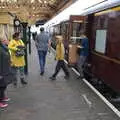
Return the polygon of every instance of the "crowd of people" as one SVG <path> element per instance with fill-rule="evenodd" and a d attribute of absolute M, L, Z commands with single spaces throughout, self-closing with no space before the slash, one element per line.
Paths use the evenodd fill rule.
<path fill-rule="evenodd" d="M 24 51 L 26 48 L 23 42 L 20 38 L 20 37 L 19 33 L 14 33 L 12 38 L 13 39 L 9 41 L 11 42 L 7 42 L 3 39 L 5 38 L 0 38 L 0 108 L 3 108 L 8 106 L 8 104 L 6 102 L 10 100 L 5 93 L 6 90 L 8 85 L 12 83 L 14 87 L 17 87 L 18 81 L 18 76 L 20 80 L 22 85 L 26 85 L 27 83 L 24 72 L 25 60 L 24 55 L 25 57 L 25 53 Z M 45 68 L 46 58 L 47 53 L 51 46 L 51 42 L 49 34 L 46 32 L 45 32 L 43 27 L 41 27 L 40 30 L 40 34 L 36 35 L 35 40 L 35 44 L 37 49 L 40 67 L 40 75 L 43 76 L 45 72 Z M 61 35 L 56 35 L 56 44 L 57 42 L 56 49 L 56 53 L 55 60 L 57 60 L 57 62 L 55 70 L 53 74 L 49 79 L 54 80 L 56 80 L 56 78 L 61 68 L 62 68 L 65 74 L 65 79 L 69 79 L 70 75 L 69 71 L 65 63 L 64 62 L 64 55 L 65 53 L 63 41 L 63 36 Z M 84 35 L 82 40 L 82 44 L 80 55 L 79 66 L 80 75 L 81 79 L 83 76 L 83 72 L 82 67 L 88 55 L 88 40 L 86 36 Z"/>

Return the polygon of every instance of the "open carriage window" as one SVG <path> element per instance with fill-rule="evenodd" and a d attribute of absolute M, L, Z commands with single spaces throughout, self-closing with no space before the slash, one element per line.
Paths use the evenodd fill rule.
<path fill-rule="evenodd" d="M 74 38 L 74 43 L 80 43 L 80 39 L 79 38 L 84 28 L 84 26 L 83 22 L 73 22 L 72 25 L 72 37 L 77 37 L 75 38 L 77 39 Z"/>
<path fill-rule="evenodd" d="M 105 53 L 106 45 L 106 40 L 107 30 L 96 30 L 96 35 L 95 48 L 96 51 L 104 54 Z"/>

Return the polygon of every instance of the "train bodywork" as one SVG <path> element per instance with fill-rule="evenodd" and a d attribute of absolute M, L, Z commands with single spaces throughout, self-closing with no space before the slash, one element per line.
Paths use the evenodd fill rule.
<path fill-rule="evenodd" d="M 89 44 L 90 52 L 88 59 L 89 67 L 88 65 L 87 72 L 84 74 L 88 74 L 89 78 L 93 78 L 93 77 L 101 79 L 102 81 L 115 91 L 120 92 L 120 44 L 120 0 L 108 0 L 96 6 L 85 10 L 80 16 L 71 16 L 70 19 L 59 24 L 59 34 L 62 34 L 64 37 L 64 45 L 66 45 L 68 51 L 68 46 L 72 41 L 71 42 L 71 37 L 78 37 L 80 36 L 80 32 L 74 36 L 73 34 L 74 34 L 73 30 L 75 23 L 74 21 L 78 21 L 78 18 L 80 21 L 80 17 L 84 17 L 85 18 L 84 21 L 86 22 L 81 23 L 80 27 L 78 26 L 79 29 L 76 29 L 76 31 L 84 31 L 87 36 L 89 40 Z M 79 44 L 79 41 L 78 43 L 76 39 L 76 44 Z M 67 55 L 70 53 L 66 53 Z"/>
<path fill-rule="evenodd" d="M 100 7 L 96 12 L 92 12 L 88 11 L 89 14 L 87 15 L 87 11 L 86 13 L 87 17 L 88 15 L 87 26 L 86 33 L 89 39 L 90 51 L 90 55 L 88 61 L 91 65 L 90 70 L 91 75 L 102 80 L 104 83 L 115 91 L 118 92 L 120 92 L 120 1 L 117 1 L 113 3 L 115 4 L 110 5 L 110 7 L 107 5 L 103 7 Z M 101 9 L 104 8 L 103 10 Z"/>

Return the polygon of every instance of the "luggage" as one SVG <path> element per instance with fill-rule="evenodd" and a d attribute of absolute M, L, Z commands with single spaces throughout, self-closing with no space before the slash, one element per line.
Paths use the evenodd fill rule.
<path fill-rule="evenodd" d="M 75 65 L 77 62 L 78 56 L 77 51 L 78 47 L 77 49 L 77 44 L 70 44 L 69 46 L 69 50 L 68 59 L 69 65 Z"/>

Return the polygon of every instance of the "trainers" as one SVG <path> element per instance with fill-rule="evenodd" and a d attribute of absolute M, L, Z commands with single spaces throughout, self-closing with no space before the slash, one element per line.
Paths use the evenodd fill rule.
<path fill-rule="evenodd" d="M 0 100 L 0 101 L 5 102 L 11 101 L 10 100 L 10 98 L 6 97 Z"/>
<path fill-rule="evenodd" d="M 17 83 L 15 81 L 13 84 L 15 88 L 17 87 Z"/>
<path fill-rule="evenodd" d="M 85 77 L 82 76 L 78 76 L 77 79 L 83 79 Z"/>
<path fill-rule="evenodd" d="M 69 75 L 66 75 L 65 77 L 64 75 L 64 79 L 68 80 L 69 79 Z"/>
<path fill-rule="evenodd" d="M 21 84 L 26 85 L 28 83 L 23 79 L 25 78 L 21 78 Z"/>
<path fill-rule="evenodd" d="M 40 75 L 43 76 L 44 74 L 44 72 L 41 72 Z"/>
<path fill-rule="evenodd" d="M 49 79 L 54 80 L 56 80 L 56 77 L 51 76 L 50 78 L 49 76 Z"/>
<path fill-rule="evenodd" d="M 4 108 L 8 106 L 8 104 L 4 103 L 0 103 L 0 108 Z"/>

